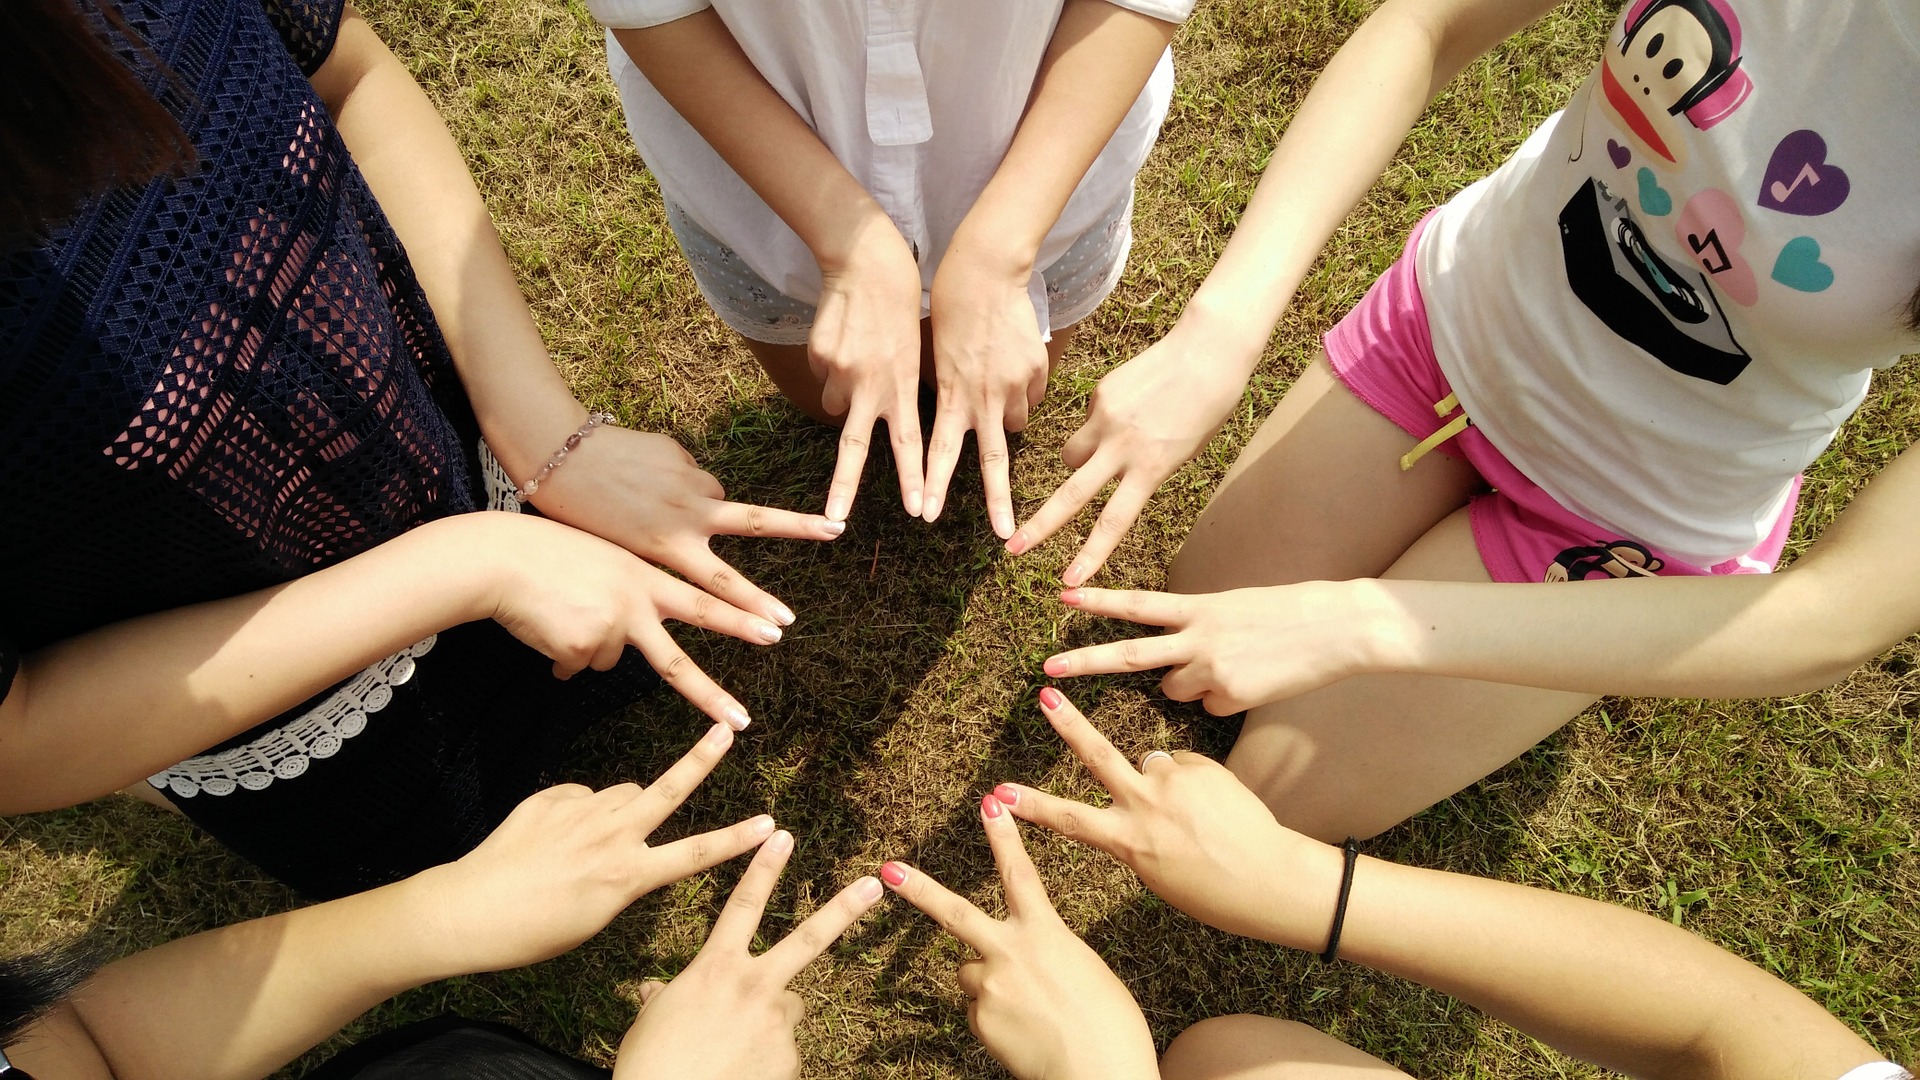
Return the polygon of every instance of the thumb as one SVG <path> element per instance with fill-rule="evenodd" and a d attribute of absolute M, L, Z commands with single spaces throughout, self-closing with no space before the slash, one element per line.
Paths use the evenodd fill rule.
<path fill-rule="evenodd" d="M 638 991 L 643 1010 L 651 1000 L 667 987 L 667 983 L 657 980 L 645 980 Z"/>

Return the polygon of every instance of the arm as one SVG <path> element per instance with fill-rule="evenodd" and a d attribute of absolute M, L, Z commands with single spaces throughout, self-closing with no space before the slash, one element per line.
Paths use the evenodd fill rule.
<path fill-rule="evenodd" d="M 512 479 L 528 481 L 588 416 L 552 363 L 476 186 L 445 124 L 411 75 L 360 16 L 349 6 L 332 53 L 312 79 L 349 149 L 404 246 L 438 322 L 489 445 Z M 632 432 L 608 425 L 586 440 L 531 498 L 543 514 L 620 544 L 705 586 L 721 600 L 787 624 L 792 613 L 713 554 L 706 544 L 715 533 L 830 540 L 839 531 L 817 516 L 726 503 L 720 487 L 667 436 Z"/>
<path fill-rule="evenodd" d="M 752 849 L 775 833 L 773 819 L 764 816 L 654 847 L 645 841 L 720 760 L 731 743 L 731 732 L 717 724 L 651 787 L 621 785 L 596 793 L 572 784 L 529 797 L 471 854 L 393 885 L 355 896 L 189 937 L 111 964 L 7 1048 L 14 1062 L 43 1077 L 82 1080 L 254 1080 L 267 1076 L 331 1035 L 360 1013 L 399 991 L 453 975 L 522 966 L 555 956 L 594 935 L 639 896 Z"/>
<path fill-rule="evenodd" d="M 1362 859 L 1356 867 L 1339 950 L 1342 957 L 1449 993 L 1570 1054 L 1637 1076 L 1698 1080 L 1827 1080 L 1880 1057 L 1858 1036 L 1792 987 L 1670 923 L 1605 904 L 1516 885 Z M 1065 699 L 1049 689 L 1041 698 L 1050 723 L 1113 796 L 1112 808 L 1097 810 L 1015 784 L 995 790 L 1023 818 L 1060 830 L 1126 861 L 1166 901 L 1217 928 L 1313 952 L 1325 949 L 1343 868 L 1339 851 L 1281 827 L 1258 798 L 1217 762 L 1186 752 L 1138 771 Z"/>
<path fill-rule="evenodd" d="M 1014 529 L 1004 432 L 1024 430 L 1030 409 L 1044 395 L 1048 374 L 1047 355 L 1027 291 L 1040 245 L 1086 173 L 1135 102 L 1172 37 L 1177 25 L 1100 0 L 1066 0 L 1036 78 L 1029 105 L 1003 160 L 955 232 L 936 274 L 931 297 L 939 406 L 930 444 L 925 517 L 936 518 L 968 429 L 976 432 L 991 526 L 1004 541 Z"/>
<path fill-rule="evenodd" d="M 1553 6 L 1543 0 L 1389 0 L 1368 17 L 1324 70 L 1282 137 L 1229 244 L 1166 338 L 1107 375 L 1094 395 L 1086 425 L 1070 440 L 1064 457 L 1077 472 L 1008 545 L 1016 554 L 1044 540 L 1071 518 L 1111 479 L 1123 478 L 1090 538 L 1063 578 L 1070 587 L 1080 585 L 1098 570 L 1158 487 L 1217 432 L 1233 408 L 1294 292 L 1332 233 L 1383 171 L 1426 105 L 1462 68 Z"/>

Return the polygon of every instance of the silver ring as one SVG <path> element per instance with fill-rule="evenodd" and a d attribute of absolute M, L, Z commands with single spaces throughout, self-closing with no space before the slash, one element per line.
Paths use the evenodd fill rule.
<path fill-rule="evenodd" d="M 1139 761 L 1139 770 L 1144 773 L 1151 761 L 1158 759 L 1166 759 L 1170 762 L 1174 760 L 1171 754 L 1163 750 L 1156 750 L 1148 751 Z"/>

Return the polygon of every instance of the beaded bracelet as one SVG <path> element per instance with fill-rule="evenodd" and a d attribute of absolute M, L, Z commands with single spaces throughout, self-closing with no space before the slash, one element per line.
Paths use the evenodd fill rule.
<path fill-rule="evenodd" d="M 568 437 L 533 477 L 513 491 L 516 498 L 525 501 L 536 493 L 540 486 L 556 468 L 563 464 L 571 452 L 600 425 L 615 420 L 611 413 L 596 412 L 591 414 L 583 425 Z"/>
<path fill-rule="evenodd" d="M 1340 940 L 1352 886 L 1355 867 L 1359 853 L 1357 840 L 1349 836 L 1342 846 L 1343 856 L 1343 873 L 1339 888 L 1336 908 L 1330 929 L 1326 949 L 1318 956 L 1322 962 L 1330 963 L 1337 959 Z"/>

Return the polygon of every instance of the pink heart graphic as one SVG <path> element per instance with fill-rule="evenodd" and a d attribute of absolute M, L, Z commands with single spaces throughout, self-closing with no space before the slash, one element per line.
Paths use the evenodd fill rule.
<path fill-rule="evenodd" d="M 1742 306 L 1752 307 L 1758 300 L 1757 279 L 1752 267 L 1739 251 L 1746 237 L 1747 228 L 1736 201 L 1730 194 L 1717 189 L 1707 189 L 1689 199 L 1675 222 L 1675 238 L 1685 252 L 1709 275 L 1713 285 Z"/>
<path fill-rule="evenodd" d="M 1819 216 L 1833 211 L 1843 204 L 1850 193 L 1850 180 L 1843 169 L 1826 163 L 1827 145 L 1819 133 L 1804 129 L 1789 134 L 1776 146 L 1764 175 L 1758 200 L 1761 207 L 1803 216 Z"/>
<path fill-rule="evenodd" d="M 1607 139 L 1607 149 L 1610 160 L 1616 169 L 1624 169 L 1631 161 L 1632 155 L 1630 150 L 1613 139 Z"/>

